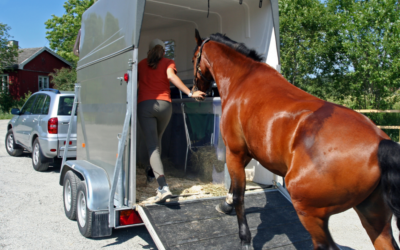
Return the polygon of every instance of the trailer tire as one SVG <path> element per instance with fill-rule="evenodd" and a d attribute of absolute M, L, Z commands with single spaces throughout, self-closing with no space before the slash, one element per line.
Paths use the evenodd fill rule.
<path fill-rule="evenodd" d="M 15 143 L 15 141 L 12 129 L 9 129 L 6 136 L 5 143 L 7 153 L 11 156 L 20 156 L 23 152 L 23 148 L 22 148 Z"/>
<path fill-rule="evenodd" d="M 33 144 L 32 149 L 32 162 L 33 168 L 37 171 L 41 172 L 46 171 L 49 167 L 49 162 L 43 162 L 43 159 L 45 159 L 45 156 L 43 155 L 41 147 L 40 148 L 39 138 L 36 138 Z"/>
<path fill-rule="evenodd" d="M 79 180 L 75 173 L 71 170 L 66 173 L 66 174 L 64 178 L 63 185 L 63 202 L 65 214 L 68 219 L 72 220 L 76 220 L 77 200 L 77 183 Z"/>
<path fill-rule="evenodd" d="M 80 181 L 78 184 L 77 189 L 77 212 L 76 210 L 77 217 L 77 221 L 78 227 L 80 232 L 83 236 L 88 238 L 92 236 L 92 211 L 89 210 L 87 206 L 86 185 L 84 181 Z"/>

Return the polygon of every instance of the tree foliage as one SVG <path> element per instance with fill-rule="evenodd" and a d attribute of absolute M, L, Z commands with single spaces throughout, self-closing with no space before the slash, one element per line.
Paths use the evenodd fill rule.
<path fill-rule="evenodd" d="M 339 20 L 331 13 L 328 10 L 324 4 L 317 0 L 279 0 L 280 26 L 281 60 L 282 68 L 282 73 L 288 81 L 310 93 L 324 98 L 335 94 L 338 99 L 342 92 L 341 89 L 346 86 L 339 84 L 343 70 L 346 66 L 345 56 L 343 57 L 341 41 L 338 35 L 339 31 Z"/>
<path fill-rule="evenodd" d="M 324 1 L 312 0 L 279 0 L 282 74 L 293 84 L 317 96 L 355 108 L 366 108 L 387 109 L 391 108 L 400 99 L 395 92 L 400 86 L 400 12 L 398 0 L 328 0 Z"/>
<path fill-rule="evenodd" d="M 81 21 L 83 12 L 91 6 L 94 2 L 94 0 L 69 0 L 63 4 L 66 12 L 63 16 L 59 17 L 52 15 L 52 18 L 45 22 L 46 28 L 48 31 L 45 33 L 47 34 L 46 38 L 49 40 L 50 48 L 54 50 L 61 56 L 67 60 L 76 64 L 79 58 L 73 54 L 73 48 L 78 32 L 81 27 Z"/>
<path fill-rule="evenodd" d="M 52 78 L 52 83 L 54 84 L 54 88 L 61 90 L 68 91 L 73 91 L 74 89 L 74 85 L 76 82 L 77 78 L 77 74 L 75 69 L 63 68 L 59 69 L 55 69 L 55 73 L 51 73 L 49 74 Z"/>
<path fill-rule="evenodd" d="M 17 47 L 9 46 L 9 40 L 11 37 L 8 32 L 11 28 L 6 24 L 2 23 L 0 23 L 0 73 L 3 73 L 4 69 L 11 66 L 16 63 L 16 61 L 18 57 L 18 49 Z"/>
<path fill-rule="evenodd" d="M 399 101 L 398 95 L 393 96 L 394 93 L 400 86 L 400 9 L 398 0 L 385 0 L 381 1 L 375 0 L 329 0 L 327 8 L 331 12 L 340 20 L 340 39 L 343 46 L 345 56 L 349 63 L 349 67 L 344 70 L 345 76 L 342 80 L 344 86 L 348 86 L 346 94 L 351 97 L 353 108 L 368 108 L 387 109 L 392 108 L 395 102 Z"/>

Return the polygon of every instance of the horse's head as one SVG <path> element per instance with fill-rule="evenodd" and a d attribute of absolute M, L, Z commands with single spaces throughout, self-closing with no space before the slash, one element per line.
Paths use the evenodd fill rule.
<path fill-rule="evenodd" d="M 209 69 L 209 63 L 205 59 L 203 55 L 203 48 L 204 44 L 210 40 L 208 39 L 203 40 L 200 35 L 197 29 L 195 31 L 195 37 L 197 45 L 196 44 L 195 52 L 193 56 L 192 61 L 194 65 L 194 74 L 193 87 L 192 92 L 199 90 L 205 92 L 207 96 L 211 96 L 213 77 Z M 197 102 L 204 99 L 196 98 Z"/>

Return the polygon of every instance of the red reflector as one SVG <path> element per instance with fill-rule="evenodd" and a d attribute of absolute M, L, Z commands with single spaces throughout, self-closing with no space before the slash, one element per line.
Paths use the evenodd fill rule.
<path fill-rule="evenodd" d="M 125 73 L 124 75 L 124 79 L 127 83 L 129 81 L 129 77 L 128 73 Z"/>
<path fill-rule="evenodd" d="M 50 149 L 51 152 L 56 152 L 56 149 Z"/>
<path fill-rule="evenodd" d="M 132 210 L 123 210 L 125 211 L 120 211 L 120 225 L 127 225 L 143 223 L 139 215 L 136 211 Z"/>
<path fill-rule="evenodd" d="M 69 145 L 72 145 L 72 141 L 69 141 Z M 66 143 L 66 141 L 64 141 L 64 146 Z"/>
<path fill-rule="evenodd" d="M 48 133 L 51 134 L 57 134 L 58 132 L 58 118 L 50 118 L 48 121 Z"/>

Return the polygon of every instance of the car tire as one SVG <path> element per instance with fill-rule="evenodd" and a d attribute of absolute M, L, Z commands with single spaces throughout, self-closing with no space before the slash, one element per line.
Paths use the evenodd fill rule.
<path fill-rule="evenodd" d="M 11 156 L 19 156 L 23 153 L 23 149 L 15 143 L 14 137 L 12 129 L 9 129 L 6 135 L 5 141 L 5 145 L 7 153 Z"/>
<path fill-rule="evenodd" d="M 66 174 L 64 178 L 63 185 L 63 197 L 64 209 L 66 217 L 71 220 L 76 220 L 76 215 L 77 203 L 76 205 L 77 197 L 77 184 L 79 180 L 79 179 L 76 175 L 72 170 L 71 170 L 66 173 Z"/>
<path fill-rule="evenodd" d="M 86 185 L 84 181 L 80 181 L 78 184 L 77 191 L 77 212 L 76 210 L 77 218 L 77 222 L 79 230 L 82 235 L 83 236 L 88 238 L 92 236 L 92 211 L 89 210 L 87 206 Z"/>
<path fill-rule="evenodd" d="M 43 162 L 43 159 L 45 159 L 44 154 L 43 156 L 42 152 L 38 138 L 36 138 L 33 144 L 32 151 L 32 162 L 33 168 L 37 171 L 42 172 L 47 170 L 49 166 L 49 162 Z"/>

